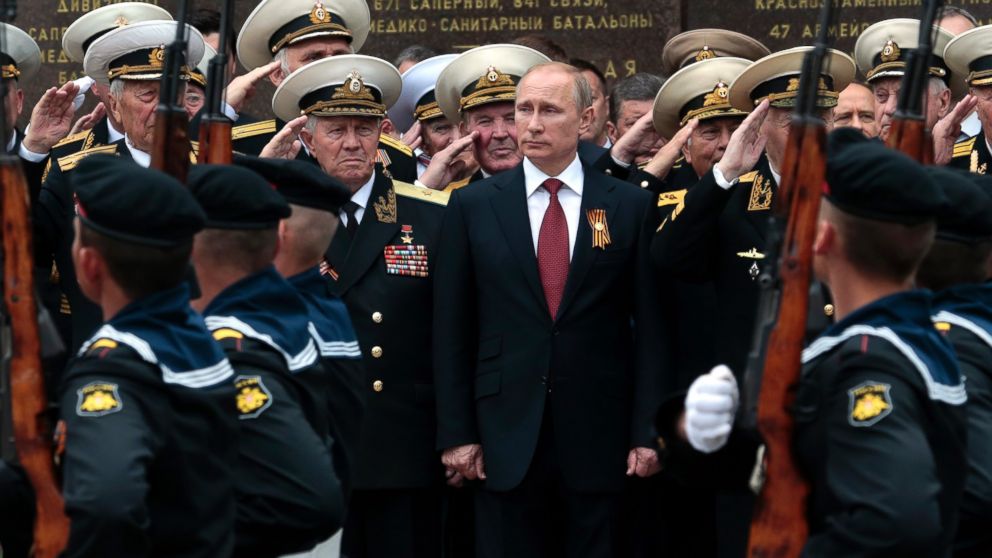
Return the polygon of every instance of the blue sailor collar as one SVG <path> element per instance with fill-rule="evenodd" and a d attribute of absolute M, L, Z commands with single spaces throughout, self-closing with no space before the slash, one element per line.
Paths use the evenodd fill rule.
<path fill-rule="evenodd" d="M 803 352 L 803 364 L 811 362 L 853 337 L 863 335 L 879 337 L 891 343 L 919 372 L 932 399 L 955 405 L 963 404 L 967 399 L 962 379 L 952 347 L 934 328 L 930 327 L 933 295 L 928 290 L 915 290 L 893 294 L 860 308 L 828 329 Z"/>
<path fill-rule="evenodd" d="M 352 323 L 345 304 L 336 296 L 330 293 L 318 267 L 309 270 L 288 278 L 289 283 L 294 286 L 307 304 L 310 321 L 310 332 L 318 346 L 322 357 L 355 360 L 360 359 L 362 355 Z"/>
<path fill-rule="evenodd" d="M 938 322 L 944 322 L 967 329 L 992 348 L 992 283 L 957 285 L 935 295 L 933 321 Z"/>
<path fill-rule="evenodd" d="M 205 321 L 209 330 L 231 329 L 267 345 L 279 352 L 284 358 L 290 371 L 295 372 L 314 364 L 318 356 L 315 342 L 307 333 L 310 325 L 307 308 L 297 291 L 270 265 L 265 269 L 242 279 L 222 291 L 204 310 Z"/>
<path fill-rule="evenodd" d="M 80 348 L 79 355 L 85 354 L 94 343 L 102 339 L 109 339 L 132 348 L 143 360 L 158 367 L 162 373 L 163 381 L 191 388 L 205 388 L 227 380 L 233 375 L 233 369 L 221 349 L 214 341 L 206 327 L 202 317 L 189 307 L 189 286 L 184 284 L 131 302 L 108 321 Z"/>

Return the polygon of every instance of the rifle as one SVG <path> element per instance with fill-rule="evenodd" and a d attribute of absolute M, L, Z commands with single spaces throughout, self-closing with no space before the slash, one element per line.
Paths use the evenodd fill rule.
<path fill-rule="evenodd" d="M 833 1 L 822 4 L 819 32 L 814 48 L 806 54 L 800 76 L 800 83 L 783 163 L 781 182 L 775 208 L 769 218 L 765 264 L 759 278 L 761 293 L 756 334 L 747 369 L 748 411 L 753 412 L 754 398 L 757 394 L 756 424 L 765 444 L 766 477 L 756 505 L 750 531 L 749 556 L 753 558 L 790 558 L 799 556 L 807 538 L 806 505 L 809 488 L 799 469 L 792 451 L 794 389 L 801 374 L 801 355 L 807 322 L 812 253 L 826 164 L 825 125 L 816 112 L 817 88 L 828 48 L 827 39 L 833 12 Z"/>
<path fill-rule="evenodd" d="M 220 34 L 218 51 L 209 64 L 207 79 L 207 103 L 199 130 L 200 146 L 198 163 L 223 164 L 233 164 L 231 129 L 233 123 L 227 118 L 222 109 L 223 95 L 225 89 L 229 56 L 228 33 L 233 4 L 233 0 L 225 0 L 220 20 Z"/>
<path fill-rule="evenodd" d="M 175 40 L 166 49 L 158 106 L 156 110 L 155 133 L 153 148 L 151 155 L 151 168 L 165 172 L 185 184 L 190 162 L 190 143 L 188 137 L 188 118 L 184 107 L 178 104 L 179 85 L 181 81 L 182 62 L 187 51 L 187 27 L 186 23 L 189 0 L 181 0 Z"/>
<path fill-rule="evenodd" d="M 889 147 L 898 150 L 922 164 L 931 164 L 934 156 L 932 134 L 926 128 L 926 107 L 925 98 L 930 77 L 929 70 L 933 47 L 933 26 L 937 10 L 943 4 L 942 0 L 927 0 L 924 4 L 919 31 L 918 47 L 908 54 L 896 110 L 893 116 L 889 135 L 886 142 Z"/>
<path fill-rule="evenodd" d="M 64 510 L 64 504 L 55 475 L 50 430 L 47 419 L 48 404 L 41 357 L 42 349 L 41 331 L 35 294 L 32 227 L 29 215 L 29 189 L 18 158 L 5 152 L 0 155 L 0 183 L 2 189 L 3 253 L 3 297 L 10 328 L 3 334 L 5 369 L 4 387 L 9 387 L 9 418 L 17 461 L 25 470 L 35 495 L 34 554 L 35 558 L 55 558 L 68 543 L 69 522 Z M 2 0 L 1 22 L 11 22 L 16 14 L 16 0 Z M 7 138 L 6 118 L 0 118 L 0 137 Z M 6 98 L 7 84 L 0 79 L 0 98 Z M 5 32 L 0 28 L 0 50 L 5 42 Z"/>

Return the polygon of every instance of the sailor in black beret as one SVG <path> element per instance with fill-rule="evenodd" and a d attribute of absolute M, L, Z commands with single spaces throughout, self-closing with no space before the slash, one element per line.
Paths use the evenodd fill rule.
<path fill-rule="evenodd" d="M 101 309 L 106 322 L 85 342 L 64 373 L 58 398 L 61 418 L 66 426 L 65 451 L 62 461 L 64 495 L 71 526 L 66 555 L 91 555 L 93 547 L 114 556 L 138 556 L 154 547 L 171 556 L 200 557 L 229 555 L 236 512 L 235 496 L 229 473 L 236 463 L 237 419 L 232 412 L 234 370 L 207 330 L 202 318 L 190 308 L 190 291 L 185 279 L 195 233 L 204 226 L 204 214 L 188 191 L 170 176 L 116 158 L 95 156 L 81 163 L 74 183 L 76 196 L 75 241 L 71 250 L 80 289 Z M 121 521 L 120 510 L 145 510 L 145 521 Z M 195 541 L 175 539 L 175 532 L 196 533 Z"/>
<path fill-rule="evenodd" d="M 293 214 L 281 222 L 279 228 L 280 249 L 274 261 L 277 270 L 295 287 L 306 303 L 313 328 L 311 332 L 317 345 L 329 384 L 327 404 L 330 433 L 335 442 L 332 448 L 335 468 L 347 496 L 350 491 L 365 403 L 365 379 L 361 350 L 345 303 L 328 289 L 327 280 L 321 272 L 325 251 L 331 242 L 339 223 L 337 213 L 342 205 L 350 199 L 351 192 L 342 184 L 313 165 L 302 161 L 245 157 L 236 157 L 235 162 L 256 172 L 275 187 L 290 204 Z"/>
<path fill-rule="evenodd" d="M 968 430 L 968 472 L 961 501 L 959 523 L 953 546 L 955 556 L 992 556 L 992 534 L 988 529 L 988 511 L 992 507 L 992 400 L 988 397 L 992 390 L 992 285 L 989 281 L 992 267 L 992 178 L 936 167 L 928 170 L 944 191 L 950 202 L 938 222 L 937 239 L 917 273 L 917 284 L 935 291 L 933 318 L 936 328 L 954 347 L 962 374 L 966 378 Z"/>
<path fill-rule="evenodd" d="M 195 239 L 193 259 L 203 296 L 192 302 L 235 368 L 236 407 L 240 425 L 239 462 L 233 475 L 239 502 L 243 502 L 237 517 L 233 556 L 273 556 L 308 551 L 332 536 L 341 526 L 344 510 L 343 493 L 334 469 L 326 412 L 327 382 L 311 332 L 307 306 L 294 288 L 281 277 L 272 264 L 278 245 L 279 221 L 290 216 L 290 207 L 268 182 L 250 170 L 236 166 L 198 165 L 190 170 L 188 186 L 207 214 L 206 227 Z"/>

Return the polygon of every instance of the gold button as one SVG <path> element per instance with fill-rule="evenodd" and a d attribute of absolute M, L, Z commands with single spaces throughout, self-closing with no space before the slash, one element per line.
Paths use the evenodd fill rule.
<path fill-rule="evenodd" d="M 605 229 L 605 225 L 601 222 L 596 222 L 594 228 L 597 231 L 602 231 Z"/>
<path fill-rule="evenodd" d="M 646 188 L 649 186 L 649 182 L 647 180 L 643 180 L 640 184 L 640 185 L 642 188 Z"/>
<path fill-rule="evenodd" d="M 382 381 L 380 380 L 375 380 L 372 387 L 375 392 L 380 392 L 382 391 L 384 386 Z"/>
<path fill-rule="evenodd" d="M 610 169 L 606 169 L 605 172 L 605 174 L 610 175 L 612 175 L 612 170 Z"/>
<path fill-rule="evenodd" d="M 827 317 L 832 317 L 834 314 L 834 310 L 835 312 L 834 306 L 831 304 L 826 304 L 823 309 L 824 313 Z"/>
<path fill-rule="evenodd" d="M 377 323 L 382 323 L 383 319 L 383 314 L 380 312 L 373 312 L 372 317 L 373 322 L 379 324 Z"/>
<path fill-rule="evenodd" d="M 375 358 L 380 358 L 382 355 L 382 348 L 378 346 L 374 346 L 371 350 L 371 355 Z"/>

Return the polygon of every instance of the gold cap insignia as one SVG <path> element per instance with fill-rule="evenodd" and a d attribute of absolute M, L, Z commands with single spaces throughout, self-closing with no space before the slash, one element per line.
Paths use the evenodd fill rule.
<path fill-rule="evenodd" d="M 263 382 L 260 376 L 240 376 L 235 379 L 236 397 L 236 403 L 240 419 L 249 419 L 256 418 L 272 405 L 272 395 Z"/>
<path fill-rule="evenodd" d="M 149 65 L 154 66 L 163 66 L 165 58 L 165 53 L 164 46 L 160 46 L 159 48 L 152 49 L 149 55 Z"/>
<path fill-rule="evenodd" d="M 113 383 L 93 382 L 77 390 L 78 400 L 76 413 L 80 417 L 100 417 L 120 411 L 124 406 L 118 390 L 118 385 Z"/>
<path fill-rule="evenodd" d="M 494 83 L 498 81 L 500 77 L 500 73 L 496 70 L 494 66 L 490 65 L 487 71 L 486 78 L 489 82 Z"/>
<path fill-rule="evenodd" d="M 890 62 L 898 60 L 901 54 L 901 50 L 897 43 L 891 40 L 888 40 L 881 51 L 881 62 Z"/>
<path fill-rule="evenodd" d="M 322 3 L 318 1 L 310 13 L 310 21 L 314 24 L 331 23 L 331 14 L 323 7 Z"/>
<path fill-rule="evenodd" d="M 695 61 L 699 62 L 704 60 L 716 58 L 715 52 L 707 46 L 704 46 L 695 57 Z"/>
<path fill-rule="evenodd" d="M 849 390 L 849 416 L 848 421 L 852 426 L 861 427 L 868 427 L 877 423 L 893 411 L 893 404 L 890 394 L 890 385 L 881 383 L 865 382 Z"/>
<path fill-rule="evenodd" d="M 347 79 L 349 83 L 348 88 L 352 94 L 356 94 L 360 93 L 364 86 L 361 76 L 357 71 L 352 71 L 349 75 Z"/>
<path fill-rule="evenodd" d="M 124 16 L 120 16 L 115 19 L 114 24 L 115 26 L 120 27 L 126 26 L 129 24 L 129 20 L 125 17 Z"/>
<path fill-rule="evenodd" d="M 729 96 L 729 87 L 726 83 L 720 82 L 714 87 L 713 91 L 705 96 L 703 106 L 707 107 L 715 105 L 726 104 Z"/>

